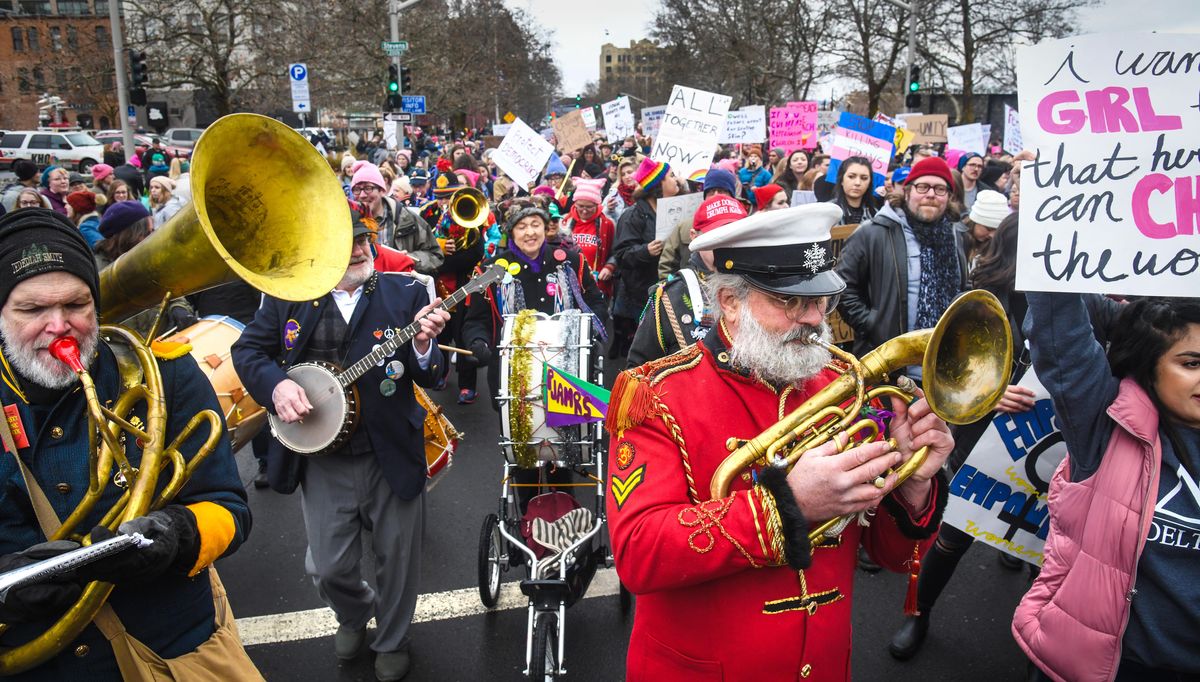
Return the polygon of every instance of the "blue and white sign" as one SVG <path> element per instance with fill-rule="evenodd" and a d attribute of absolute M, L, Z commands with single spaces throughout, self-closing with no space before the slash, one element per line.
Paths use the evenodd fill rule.
<path fill-rule="evenodd" d="M 401 111 L 406 113 L 417 114 L 426 114 L 426 98 L 422 95 L 402 95 Z"/>
<path fill-rule="evenodd" d="M 311 112 L 311 107 L 308 80 L 308 72 L 305 64 L 301 63 L 289 64 L 288 71 L 294 112 L 301 113 Z"/>

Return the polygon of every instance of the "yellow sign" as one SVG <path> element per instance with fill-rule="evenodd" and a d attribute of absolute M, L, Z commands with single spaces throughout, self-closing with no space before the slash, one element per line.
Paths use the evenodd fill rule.
<path fill-rule="evenodd" d="M 509 124 L 513 123 L 516 119 L 515 113 L 508 111 L 503 117 L 503 121 Z"/>
<path fill-rule="evenodd" d="M 895 140 L 897 154 L 903 154 L 907 149 L 916 137 L 916 133 L 906 128 L 898 128 L 896 129 Z"/>

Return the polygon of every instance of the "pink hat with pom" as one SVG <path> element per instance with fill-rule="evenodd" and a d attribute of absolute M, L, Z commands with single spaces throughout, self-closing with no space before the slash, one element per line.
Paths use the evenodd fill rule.
<path fill-rule="evenodd" d="M 114 168 L 110 165 L 102 163 L 97 163 L 92 166 L 91 173 L 94 181 L 99 181 L 113 174 Z"/>
<path fill-rule="evenodd" d="M 602 199 L 601 192 L 606 180 L 602 179 L 587 179 L 577 178 L 574 180 L 575 188 L 573 199 L 577 202 L 583 200 L 591 201 L 597 204 L 601 203 Z"/>

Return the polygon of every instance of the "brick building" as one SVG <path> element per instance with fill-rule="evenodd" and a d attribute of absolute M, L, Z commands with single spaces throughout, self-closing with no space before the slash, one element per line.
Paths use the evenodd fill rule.
<path fill-rule="evenodd" d="M 670 87 L 662 82 L 667 51 L 648 39 L 631 41 L 628 48 L 619 47 L 609 43 L 602 45 L 599 61 L 599 101 L 607 101 L 622 93 L 632 95 L 651 104 L 656 104 L 665 100 L 670 93 L 663 90 Z"/>
<path fill-rule="evenodd" d="M 61 98 L 66 104 L 61 113 L 63 120 L 87 128 L 108 128 L 118 125 L 108 0 L 0 0 L 0 103 L 0 129 L 29 129 L 39 125 L 39 98 L 46 94 Z"/>

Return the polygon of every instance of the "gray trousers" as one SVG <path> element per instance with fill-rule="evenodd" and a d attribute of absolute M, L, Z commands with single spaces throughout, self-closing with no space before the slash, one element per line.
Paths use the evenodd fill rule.
<path fill-rule="evenodd" d="M 339 454 L 309 458 L 301 487 L 301 499 L 308 543 L 306 570 L 313 580 L 323 601 L 334 611 L 339 624 L 356 629 L 364 627 L 372 617 L 376 618 L 377 630 L 372 649 L 378 652 L 395 652 L 407 646 L 406 635 L 415 611 L 420 573 L 421 542 L 424 531 L 425 494 L 406 502 L 395 495 L 384 477 L 374 454 Z M 377 593 L 363 578 L 361 568 L 362 554 L 362 535 L 364 530 L 371 532 L 371 546 L 375 559 Z"/>

